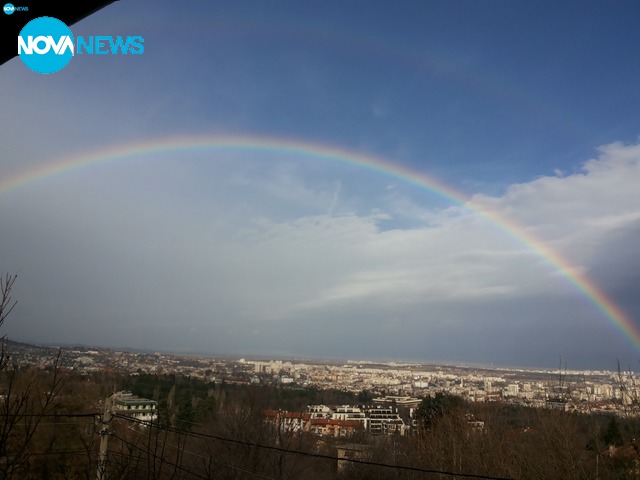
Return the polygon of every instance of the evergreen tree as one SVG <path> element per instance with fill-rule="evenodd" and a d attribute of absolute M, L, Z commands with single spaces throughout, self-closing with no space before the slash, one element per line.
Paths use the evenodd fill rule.
<path fill-rule="evenodd" d="M 462 408 L 464 405 L 464 400 L 460 397 L 439 392 L 434 396 L 428 396 L 423 398 L 421 404 L 417 409 L 415 415 L 424 428 L 429 429 L 442 417 Z"/>
<path fill-rule="evenodd" d="M 193 402 L 191 390 L 186 389 L 181 392 L 179 399 L 178 408 L 176 416 L 177 424 L 179 428 L 190 429 L 195 420 L 195 411 L 193 407 Z"/>
<path fill-rule="evenodd" d="M 623 444 L 623 440 L 621 431 L 619 423 L 616 416 L 614 414 L 610 419 L 605 432 L 603 432 L 602 439 L 606 445 L 610 445 L 619 446 Z"/>

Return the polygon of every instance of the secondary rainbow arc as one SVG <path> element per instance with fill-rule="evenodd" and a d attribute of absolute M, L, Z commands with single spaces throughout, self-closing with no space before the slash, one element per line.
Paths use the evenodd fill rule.
<path fill-rule="evenodd" d="M 142 155 L 175 151 L 208 149 L 250 151 L 271 151 L 296 154 L 355 165 L 362 168 L 388 175 L 425 189 L 436 195 L 474 211 L 505 233 L 524 245 L 561 274 L 603 314 L 605 318 L 618 328 L 635 347 L 640 347 L 640 330 L 619 306 L 612 300 L 588 277 L 577 270 L 553 248 L 519 225 L 499 212 L 487 209 L 483 206 L 470 201 L 458 191 L 430 176 L 372 155 L 347 150 L 332 146 L 314 144 L 297 140 L 252 136 L 178 136 L 120 145 L 70 157 L 28 170 L 0 180 L 0 195 L 22 186 L 76 169 L 112 161 L 121 161 Z"/>

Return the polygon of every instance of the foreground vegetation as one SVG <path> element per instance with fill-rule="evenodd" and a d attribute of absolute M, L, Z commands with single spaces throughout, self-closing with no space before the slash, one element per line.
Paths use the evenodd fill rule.
<path fill-rule="evenodd" d="M 3 396 L 0 410 L 0 478 L 42 479 L 51 478 L 82 479 L 95 478 L 101 429 L 109 429 L 108 479 L 215 479 L 268 478 L 286 479 L 369 478 L 389 479 L 454 478 L 448 475 L 356 463 L 337 463 L 338 447 L 347 443 L 355 460 L 433 471 L 519 479 L 565 478 L 586 479 L 637 478 L 639 456 L 635 441 L 640 425 L 636 419 L 575 414 L 552 410 L 534 409 L 498 403 L 474 404 L 442 394 L 426 398 L 418 411 L 419 427 L 412 435 L 373 437 L 362 431 L 349 439 L 320 438 L 307 433 L 290 433 L 264 421 L 264 410 L 272 408 L 300 411 L 312 403 L 338 404 L 359 402 L 359 397 L 344 392 L 279 388 L 266 386 L 212 384 L 188 377 L 143 375 L 125 376 L 103 373 L 90 376 L 67 372 L 54 362 L 47 370 L 7 367 L 0 373 Z M 144 426 L 131 419 L 116 417 L 106 426 L 100 422 L 101 399 L 122 388 L 159 401 L 159 420 L 153 427 Z"/>

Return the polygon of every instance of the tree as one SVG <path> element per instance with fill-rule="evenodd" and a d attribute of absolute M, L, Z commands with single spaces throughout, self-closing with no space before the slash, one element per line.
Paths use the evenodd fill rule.
<path fill-rule="evenodd" d="M 186 389 L 181 392 L 176 418 L 177 422 L 177 426 L 183 429 L 190 430 L 195 420 L 195 412 L 193 406 L 193 397 L 190 389 Z"/>
<path fill-rule="evenodd" d="M 424 397 L 415 414 L 418 421 L 421 426 L 428 430 L 434 426 L 440 418 L 455 411 L 461 410 L 464 406 L 464 400 L 460 397 L 453 395 L 437 392 L 434 397 L 430 396 Z"/>
<path fill-rule="evenodd" d="M 27 368 L 20 369 L 17 365 L 9 366 L 9 356 L 6 344 L 6 334 L 0 337 L 2 344 L 0 352 L 0 383 L 3 397 L 0 406 L 0 478 L 7 479 L 16 477 L 24 478 L 29 469 L 30 449 L 36 441 L 36 434 L 44 416 L 52 413 L 56 406 L 56 401 L 62 387 L 61 350 L 59 350 L 51 368 L 44 372 Z M 0 328 L 18 303 L 12 299 L 11 292 L 17 276 L 6 274 L 0 276 Z"/>
<path fill-rule="evenodd" d="M 0 328 L 3 325 L 5 320 L 16 306 L 17 302 L 12 300 L 11 291 L 17 275 L 4 274 L 4 276 L 0 275 Z M 4 369 L 7 366 L 9 357 L 6 340 L 6 334 L 0 337 L 1 346 L 0 347 L 0 370 Z"/>
<path fill-rule="evenodd" d="M 373 396 L 371 392 L 369 390 L 363 389 L 358 395 L 358 402 L 364 405 L 368 404 L 373 400 Z"/>
<path fill-rule="evenodd" d="M 603 442 L 607 445 L 619 446 L 623 444 L 623 440 L 621 431 L 619 423 L 615 415 L 610 417 L 607 427 L 604 433 L 603 431 L 602 438 Z"/>

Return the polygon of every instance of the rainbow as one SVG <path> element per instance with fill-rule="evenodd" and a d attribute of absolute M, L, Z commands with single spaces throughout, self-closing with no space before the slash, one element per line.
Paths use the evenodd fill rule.
<path fill-rule="evenodd" d="M 67 158 L 4 178 L 0 179 L 0 195 L 34 182 L 77 169 L 107 162 L 124 161 L 138 156 L 179 151 L 192 151 L 213 149 L 224 151 L 259 151 L 302 155 L 306 157 L 356 166 L 363 169 L 387 175 L 424 189 L 442 198 L 460 205 L 476 213 L 536 254 L 564 277 L 602 313 L 606 319 L 616 326 L 635 347 L 640 347 L 640 330 L 622 310 L 610 299 L 587 277 L 576 269 L 547 244 L 499 212 L 488 210 L 481 205 L 468 199 L 461 193 L 430 176 L 370 154 L 364 154 L 332 146 L 314 144 L 297 140 L 252 136 L 226 136 L 177 136 L 114 146 L 96 151 Z"/>

